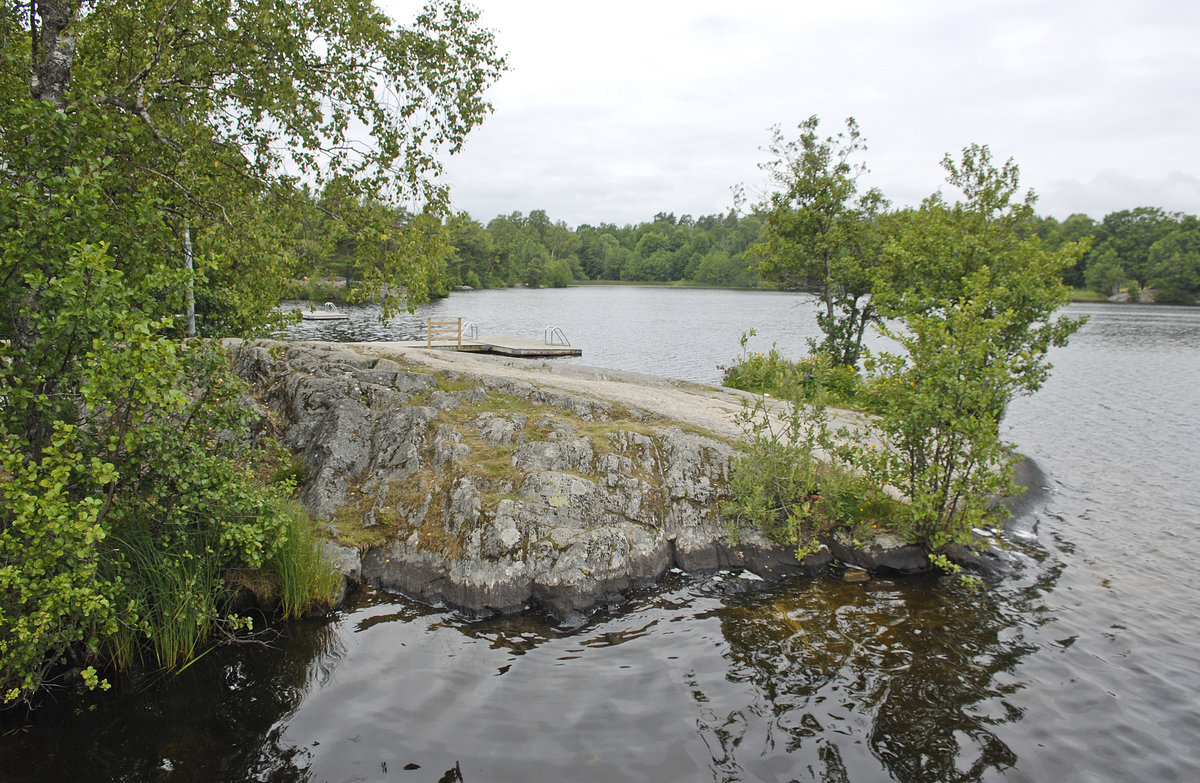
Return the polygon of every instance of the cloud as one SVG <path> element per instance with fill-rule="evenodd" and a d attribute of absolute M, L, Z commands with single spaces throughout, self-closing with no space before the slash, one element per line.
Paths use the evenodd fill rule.
<path fill-rule="evenodd" d="M 1138 177 L 1119 170 L 1109 169 L 1100 172 L 1088 181 L 1072 180 L 1056 180 L 1039 193 L 1039 212 L 1062 219 L 1073 213 L 1084 213 L 1098 219 L 1111 212 L 1141 206 L 1161 207 L 1169 212 L 1182 211 L 1194 214 L 1198 211 L 1195 205 L 1200 204 L 1200 178 L 1191 173 L 1176 171 L 1154 177 Z"/>
<path fill-rule="evenodd" d="M 491 0 L 483 5 L 483 23 L 494 28 L 514 67 L 490 92 L 496 111 L 471 135 L 463 153 L 446 164 L 456 204 L 482 221 L 517 210 L 546 209 L 552 218 L 573 223 L 642 222 L 661 210 L 696 215 L 725 211 L 732 203 L 730 188 L 742 182 L 754 191 L 771 125 L 792 129 L 811 113 L 821 116 L 823 130 L 836 131 L 846 116 L 856 115 L 868 142 L 869 181 L 899 205 L 915 204 L 942 184 L 941 157 L 973 142 L 990 144 L 997 159 L 1016 158 L 1025 184 L 1042 194 L 1041 208 L 1059 216 L 1082 211 L 1096 216 L 1145 203 L 1200 213 L 1195 177 L 1200 173 L 1200 106 L 1194 98 L 1195 74 L 1200 73 L 1200 4 L 1089 2 L 979 4 L 930 0 L 907 2 L 692 2 L 577 4 Z"/>

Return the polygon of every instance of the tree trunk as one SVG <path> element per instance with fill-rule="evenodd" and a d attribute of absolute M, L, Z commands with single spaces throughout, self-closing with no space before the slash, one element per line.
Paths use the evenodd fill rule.
<path fill-rule="evenodd" d="M 40 28 L 35 28 L 34 55 L 31 77 L 31 91 L 33 99 L 50 101 L 59 105 L 63 105 L 63 96 L 69 86 L 72 66 L 76 51 L 76 36 L 70 29 L 72 24 L 78 17 L 81 7 L 81 0 L 37 0 L 36 17 L 40 19 Z"/>
<path fill-rule="evenodd" d="M 190 235 L 190 223 L 185 218 L 183 239 L 184 261 L 185 267 L 189 274 L 185 295 L 186 301 L 186 309 L 187 337 L 192 338 L 196 337 L 195 318 L 194 279 L 192 275 L 194 270 L 192 246 Z"/>

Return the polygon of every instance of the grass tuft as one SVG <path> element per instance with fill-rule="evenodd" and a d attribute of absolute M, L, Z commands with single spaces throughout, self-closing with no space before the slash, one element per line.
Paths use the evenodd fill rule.
<path fill-rule="evenodd" d="M 290 502 L 285 507 L 284 540 L 264 565 L 263 573 L 274 586 L 282 615 L 286 618 L 299 618 L 314 610 L 328 609 L 341 577 L 325 559 L 317 545 L 314 520 L 298 503 Z"/>

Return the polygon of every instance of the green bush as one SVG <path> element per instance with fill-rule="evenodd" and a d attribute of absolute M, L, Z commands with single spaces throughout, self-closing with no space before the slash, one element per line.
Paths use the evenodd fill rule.
<path fill-rule="evenodd" d="M 1080 259 L 1090 243 L 1066 243 L 1052 251 L 1027 231 L 1033 219 L 1033 193 L 1019 198 L 1019 170 L 1012 160 L 995 167 L 986 146 L 970 145 L 958 161 L 946 155 L 947 182 L 961 190 L 965 199 L 951 205 L 935 193 L 914 213 L 886 249 L 896 276 L 876 285 L 874 297 L 879 310 L 889 321 L 879 329 L 897 348 L 871 358 L 882 414 L 873 423 L 878 450 L 869 441 L 861 443 L 855 463 L 878 484 L 893 487 L 904 500 L 913 540 L 936 556 L 950 543 L 971 543 L 975 526 L 1006 510 L 990 501 L 1013 493 L 1010 448 L 1001 438 L 1000 424 L 1013 397 L 1036 392 L 1049 375 L 1048 353 L 1052 346 L 1064 346 L 1083 321 L 1054 315 L 1069 299 L 1061 276 Z"/>
<path fill-rule="evenodd" d="M 834 454 L 839 450 L 829 429 L 823 391 L 818 390 L 812 398 L 759 396 L 738 415 L 745 434 L 741 455 L 734 460 L 731 476 L 731 498 L 722 506 L 730 536 L 736 540 L 740 524 L 750 523 L 778 544 L 795 547 L 798 558 L 817 551 L 824 536 L 836 530 L 845 530 L 855 537 L 890 530 L 905 534 L 898 526 L 905 518 L 900 504 L 866 478 L 839 464 Z"/>
<path fill-rule="evenodd" d="M 858 410 L 871 410 L 874 400 L 871 390 L 854 367 L 834 363 L 827 354 L 819 352 L 797 360 L 785 359 L 774 344 L 766 353 L 746 351 L 747 340 L 756 333 L 752 330 L 741 337 L 742 354 L 735 364 L 723 368 L 723 386 L 761 394 L 770 394 L 778 398 L 787 398 L 798 395 L 801 400 L 811 400 L 821 394 L 830 406 Z"/>
<path fill-rule="evenodd" d="M 790 404 L 782 419 L 775 417 L 769 397 L 759 397 L 741 412 L 740 421 L 747 435 L 742 454 L 733 463 L 731 477 L 731 498 L 723 506 L 723 512 L 734 520 L 749 521 L 775 542 L 796 547 L 801 556 L 815 550 L 816 516 L 815 512 L 820 490 L 818 454 L 827 432 L 823 411 L 812 416 L 803 404 Z M 736 537 L 737 525 L 729 525 L 729 532 Z"/>
<path fill-rule="evenodd" d="M 38 462 L 31 461 L 21 452 L 19 439 L 0 437 L 0 692 L 0 703 L 7 704 L 39 687 L 48 674 L 68 653 L 79 649 L 84 657 L 97 654 L 102 639 L 118 631 L 114 584 L 98 578 L 101 544 L 107 532 L 101 521 L 103 499 L 96 497 L 79 498 L 71 487 L 82 482 L 100 482 L 112 476 L 111 466 L 80 459 L 77 452 L 78 430 L 65 425 L 58 427 Z"/>
<path fill-rule="evenodd" d="M 36 336 L 32 349 L 21 350 L 10 342 L 1 344 L 0 469 L 0 689 L 4 704 L 31 694 L 60 666 L 124 665 L 148 658 L 167 668 L 185 664 L 214 630 L 240 624 L 224 615 L 225 574 L 232 569 L 260 569 L 286 549 L 290 536 L 285 501 L 292 484 L 266 485 L 256 477 L 260 457 L 249 446 L 245 385 L 230 372 L 228 357 L 217 344 L 168 340 L 169 318 L 152 319 L 128 302 L 135 294 L 102 246 L 77 245 L 60 274 L 34 277 L 42 309 L 24 313 Z M 92 337 L 81 346 L 77 333 L 92 328 Z"/>

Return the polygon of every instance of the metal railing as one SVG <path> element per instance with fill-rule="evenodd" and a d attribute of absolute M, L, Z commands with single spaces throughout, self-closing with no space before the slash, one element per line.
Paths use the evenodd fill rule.
<path fill-rule="evenodd" d="M 546 326 L 544 332 L 544 342 L 548 345 L 553 345 L 557 344 L 567 346 L 571 345 L 562 329 L 556 326 Z M 556 342 L 556 340 L 561 340 L 561 342 Z"/>

